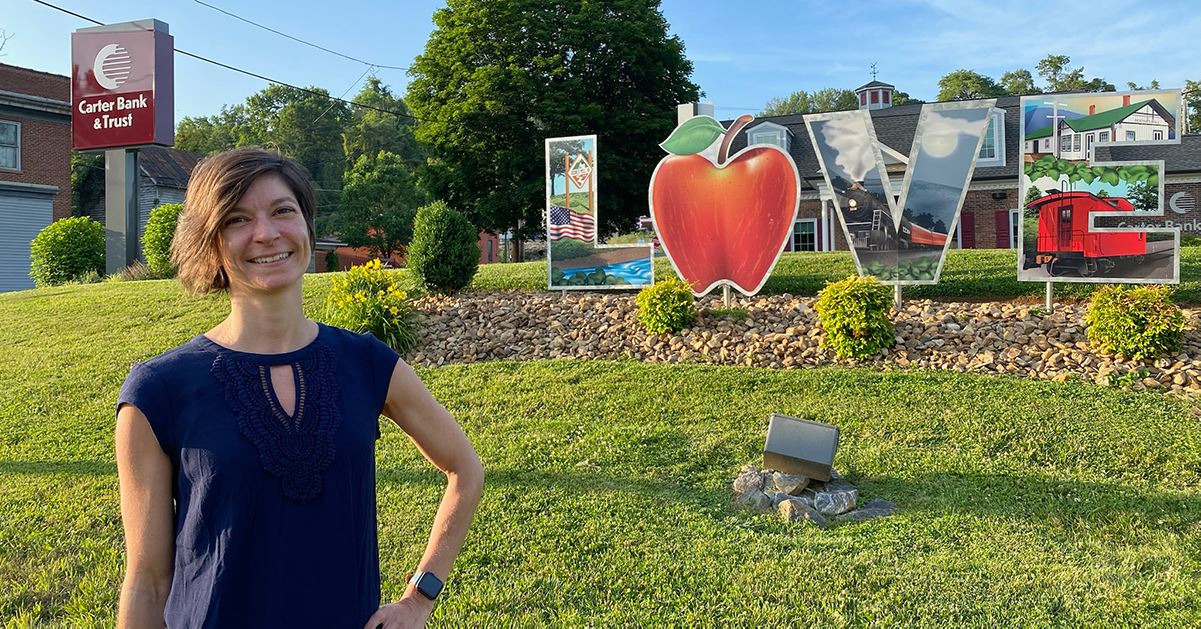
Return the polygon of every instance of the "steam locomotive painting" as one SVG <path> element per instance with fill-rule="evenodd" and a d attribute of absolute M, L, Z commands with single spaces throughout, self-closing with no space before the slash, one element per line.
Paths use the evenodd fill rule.
<path fill-rule="evenodd" d="M 903 217 L 899 229 L 895 228 L 889 208 L 875 195 L 870 192 L 859 182 L 853 182 L 844 188 L 836 188 L 837 192 L 846 199 L 843 209 L 846 226 L 851 235 L 852 245 L 858 249 L 864 249 L 872 251 L 903 250 L 916 247 L 943 248 L 947 241 L 947 235 L 917 224 Z"/>
<path fill-rule="evenodd" d="M 1112 233 L 1089 231 L 1090 216 L 1098 212 L 1134 212 L 1134 206 L 1125 198 L 1102 198 L 1088 192 L 1056 192 L 1029 203 L 1027 208 L 1038 213 L 1038 227 L 1036 253 L 1026 255 L 1025 268 L 1044 267 L 1050 275 L 1061 275 L 1066 271 L 1074 271 L 1081 277 L 1089 277 L 1099 273 L 1107 273 L 1122 262 L 1142 263 L 1148 253 L 1147 234 L 1143 232 Z"/>

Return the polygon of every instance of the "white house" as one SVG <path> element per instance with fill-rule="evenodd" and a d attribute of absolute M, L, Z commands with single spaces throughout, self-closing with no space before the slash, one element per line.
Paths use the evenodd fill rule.
<path fill-rule="evenodd" d="M 1059 124 L 1059 157 L 1068 160 L 1085 160 L 1091 158 L 1093 146 L 1098 143 L 1151 141 L 1167 139 L 1175 128 L 1175 119 L 1155 98 L 1130 104 L 1130 95 L 1125 95 L 1123 107 L 1100 112 L 1095 112 L 1095 106 L 1090 106 L 1089 115 L 1073 119 L 1060 119 Z M 1027 141 L 1031 141 L 1031 136 L 1027 136 Z M 1038 140 L 1047 138 L 1034 138 Z"/>

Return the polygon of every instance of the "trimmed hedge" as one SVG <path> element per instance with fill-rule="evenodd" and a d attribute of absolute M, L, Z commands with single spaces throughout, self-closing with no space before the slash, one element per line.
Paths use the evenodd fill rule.
<path fill-rule="evenodd" d="M 173 277 L 176 271 L 170 260 L 170 249 L 180 214 L 183 210 L 183 204 L 169 203 L 160 205 L 152 209 L 148 218 L 143 239 L 143 252 L 147 266 L 153 275 L 160 277 Z"/>
<path fill-rule="evenodd" d="M 686 282 L 674 276 L 660 281 L 641 290 L 636 297 L 637 316 L 651 334 L 658 334 L 668 332 L 677 332 L 692 324 L 697 314 L 694 297 L 691 286 Z"/>
<path fill-rule="evenodd" d="M 58 285 L 88 277 L 99 277 L 105 272 L 105 235 L 103 225 L 86 217 L 73 217 L 55 221 L 40 231 L 30 244 L 31 260 L 30 276 L 38 287 Z"/>
<path fill-rule="evenodd" d="M 843 280 L 829 284 L 819 292 L 815 307 L 821 325 L 826 334 L 825 343 L 841 358 L 865 358 L 895 344 L 894 328 L 889 314 L 892 303 L 891 291 L 874 277 L 851 276 Z"/>
<path fill-rule="evenodd" d="M 1172 291 L 1165 286 L 1142 286 L 1131 288 L 1116 284 L 1104 286 L 1094 293 L 1085 320 L 1090 343 L 1106 352 L 1136 359 L 1151 358 L 1179 350 L 1186 321 L 1181 308 L 1172 302 Z"/>
<path fill-rule="evenodd" d="M 478 268 L 480 253 L 477 245 L 478 231 L 461 213 L 451 208 L 441 201 L 436 201 L 418 209 L 414 223 L 413 236 L 406 253 L 408 267 L 428 291 L 451 292 L 463 289 L 470 283 Z"/>

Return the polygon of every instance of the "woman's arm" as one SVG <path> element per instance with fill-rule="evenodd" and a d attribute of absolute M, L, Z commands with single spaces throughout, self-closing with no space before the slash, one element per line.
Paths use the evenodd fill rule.
<path fill-rule="evenodd" d="M 164 609 L 171 582 L 173 567 L 173 540 L 172 467 L 169 458 L 161 448 L 144 414 L 135 406 L 126 403 L 118 410 L 115 439 L 123 524 L 126 542 L 126 573 L 121 592 L 118 613 L 118 628 L 164 627 Z"/>
<path fill-rule="evenodd" d="M 447 475 L 448 486 L 438 509 L 424 554 L 417 567 L 417 571 L 429 571 L 443 581 L 447 580 L 454 560 L 461 548 L 482 493 L 484 474 L 479 458 L 459 425 L 426 388 L 411 367 L 402 360 L 398 360 L 391 377 L 384 414 L 395 422 L 410 438 L 427 459 Z M 415 620 L 420 626 L 433 608 L 433 602 L 425 598 L 410 583 L 400 603 L 382 607 L 366 624 L 372 629 L 381 624 L 386 628 L 405 626 Z M 405 610 L 411 610 L 422 616 L 415 619 Z"/>

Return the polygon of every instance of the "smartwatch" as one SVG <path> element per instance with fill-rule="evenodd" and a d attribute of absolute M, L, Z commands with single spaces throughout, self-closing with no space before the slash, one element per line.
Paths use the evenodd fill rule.
<path fill-rule="evenodd" d="M 414 585 L 416 590 L 425 597 L 430 600 L 435 600 L 443 589 L 443 582 L 435 575 L 431 572 L 427 571 L 422 571 L 413 575 L 409 582 Z"/>

